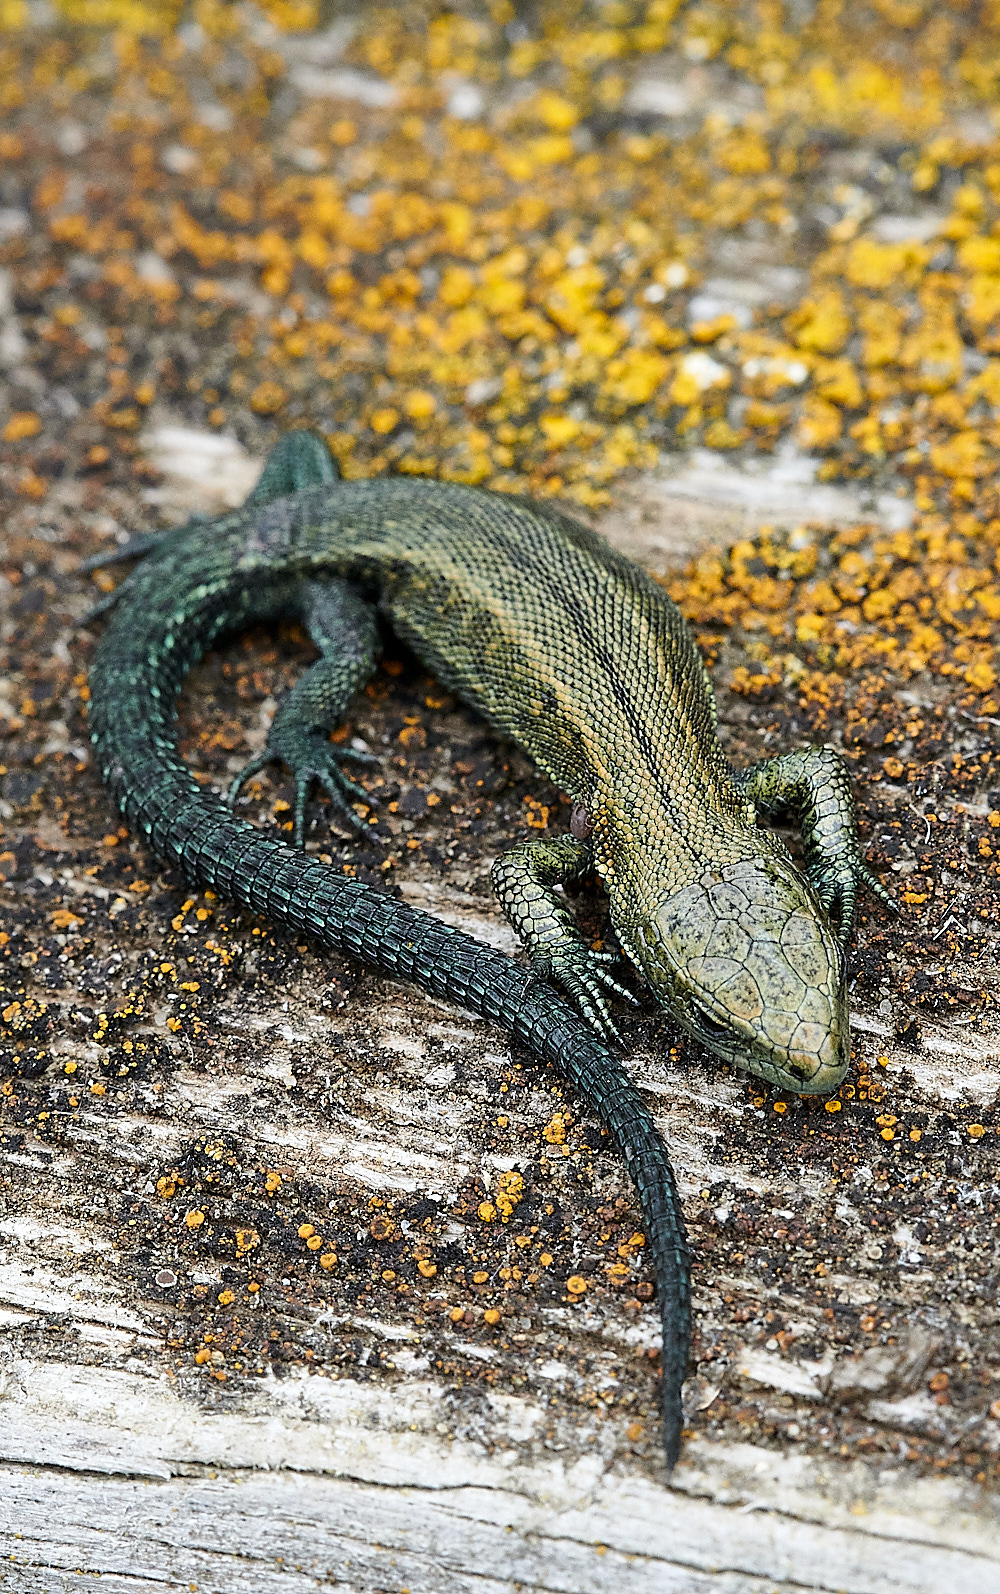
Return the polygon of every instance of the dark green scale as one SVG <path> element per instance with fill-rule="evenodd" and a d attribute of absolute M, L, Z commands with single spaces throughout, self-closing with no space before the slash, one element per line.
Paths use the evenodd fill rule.
<path fill-rule="evenodd" d="M 107 605 L 118 604 L 91 671 L 91 735 L 101 769 L 130 825 L 199 884 L 500 1023 L 561 1071 L 610 1130 L 637 1184 L 656 1270 L 664 1334 L 662 1403 L 668 1463 L 677 1459 L 689 1321 L 689 1276 L 683 1221 L 666 1152 L 651 1117 L 607 1040 L 615 1035 L 606 994 L 635 999 L 609 970 L 616 958 L 586 946 L 557 888 L 592 870 L 602 876 L 620 946 L 659 1001 L 713 1053 L 798 1092 L 827 1092 L 842 1079 L 850 1053 L 843 956 L 860 881 L 885 895 L 860 858 L 850 781 L 840 760 L 826 749 L 809 749 L 735 775 L 717 742 L 711 686 L 685 622 L 663 590 L 594 534 L 550 507 L 453 485 L 406 479 L 341 482 L 324 443 L 297 431 L 284 439 L 242 510 L 126 546 L 119 557 L 144 556 Z M 377 663 L 379 612 L 439 679 L 517 743 L 574 803 L 573 835 L 516 846 L 493 866 L 497 894 L 532 958 L 531 972 L 477 941 L 322 864 L 301 852 L 307 794 L 315 781 L 325 787 L 345 822 L 359 824 L 350 802 L 365 797 L 340 764 L 371 757 L 331 743 L 328 736 Z M 178 755 L 174 720 L 183 675 L 221 633 L 289 613 L 303 619 L 321 653 L 275 714 L 266 753 L 244 769 L 230 795 L 263 763 L 282 760 L 296 774 L 295 847 L 267 838 L 198 786 Z M 807 842 L 804 876 L 777 837 L 757 824 L 757 813 L 798 816 Z"/>

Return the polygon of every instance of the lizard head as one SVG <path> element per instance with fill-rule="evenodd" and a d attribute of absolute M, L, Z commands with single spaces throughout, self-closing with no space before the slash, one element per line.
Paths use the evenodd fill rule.
<path fill-rule="evenodd" d="M 803 1094 L 828 1094 L 839 1086 L 849 1066 L 850 1045 L 843 953 L 816 897 L 791 860 L 776 852 L 706 869 L 701 878 L 666 896 L 649 919 L 627 936 L 628 950 L 656 998 L 686 1030 L 716 1054 L 784 1088 Z"/>

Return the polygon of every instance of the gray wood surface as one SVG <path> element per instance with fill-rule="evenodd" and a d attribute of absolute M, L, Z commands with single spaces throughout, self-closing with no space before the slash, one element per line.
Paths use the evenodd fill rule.
<path fill-rule="evenodd" d="M 995 1289 L 967 1282 L 958 1245 L 924 1252 L 910 1217 L 873 1235 L 879 1143 L 860 1142 L 852 1176 L 782 1146 L 739 1075 L 706 1062 L 673 1062 L 654 1023 L 635 1030 L 632 1064 L 670 1143 L 701 1261 L 695 1283 L 699 1363 L 689 1383 L 690 1435 L 672 1485 L 661 1476 L 655 1422 L 656 1321 L 637 1245 L 628 1246 L 629 1188 L 623 1171 L 546 1077 L 512 1060 L 502 1034 L 403 985 L 326 968 L 307 950 L 254 979 L 224 980 L 200 1030 L 173 1035 L 170 1064 L 118 1100 L 92 1029 L 72 1027 L 72 980 L 86 988 L 84 956 L 52 999 L 64 1005 L 50 1068 L 77 1064 L 80 1092 L 57 1137 L 25 1120 L 7 1144 L 0 1214 L 0 1588 L 36 1594 L 98 1586 L 106 1594 L 292 1594 L 314 1587 L 416 1594 L 531 1591 L 780 1594 L 985 1594 L 1000 1589 L 998 1494 L 937 1457 L 1000 1448 L 986 1350 L 996 1346 Z M 7 811 L 3 841 L 33 848 L 31 875 L 9 883 L 5 912 L 82 917 L 106 978 L 144 952 L 205 975 L 207 929 L 136 847 L 129 854 L 149 894 L 103 882 L 89 864 L 111 819 L 94 787 L 92 832 L 66 836 L 50 803 Z M 858 1060 L 895 1093 L 930 1110 L 993 1101 L 1000 1081 L 995 1035 L 929 1022 L 919 1051 L 903 1049 L 877 1000 L 860 998 L 855 1015 Z M 511 937 L 486 888 L 486 858 L 433 865 L 415 848 L 393 873 L 405 898 L 512 951 Z M 672 492 L 655 482 L 631 486 L 604 529 L 655 566 L 670 558 Z M 790 1276 L 745 1267 L 727 1240 L 747 1203 L 770 1204 L 772 1229 L 803 1265 Z M 532 1190 L 563 1215 L 561 1232 L 479 1220 L 475 1203 L 498 1195 L 502 1174 L 529 1168 Z M 604 1288 L 592 1267 L 582 1300 L 563 1288 L 597 1244 L 596 1228 L 622 1223 L 627 1287 Z M 364 1250 L 381 1220 L 405 1238 L 404 1262 L 370 1267 L 372 1284 L 341 1288 L 351 1244 Z M 688 500 L 700 505 L 673 557 L 709 534 L 716 505 L 703 479 Z M 961 1404 L 941 1403 L 928 1382 L 943 1368 L 982 1389 Z M 178 993 L 165 987 L 134 1034 L 163 1037 Z M 342 1256 L 325 1274 L 298 1231 L 308 1220 Z M 199 1238 L 226 1223 L 248 1242 L 226 1262 Z M 968 1173 L 959 1200 L 980 1210 L 996 1190 L 988 1172 Z M 70 649 L 85 598 L 78 584 L 53 648 Z M 270 1237 L 251 1238 L 255 1211 L 281 1214 Z M 471 1280 L 478 1244 L 490 1249 L 486 1286 Z M 80 726 L 62 721 L 49 735 L 77 748 Z M 448 774 L 433 767 L 425 782 L 451 803 Z M 426 1238 L 437 1260 L 427 1278 L 413 1266 Z M 249 918 L 232 931 L 249 958 L 255 931 Z M 866 1309 L 883 1315 L 880 1333 L 857 1328 Z M 265 1339 L 290 1347 L 258 1367 Z M 35 975 L 44 928 L 29 933 Z M 722 699 L 733 736 L 739 710 Z"/>

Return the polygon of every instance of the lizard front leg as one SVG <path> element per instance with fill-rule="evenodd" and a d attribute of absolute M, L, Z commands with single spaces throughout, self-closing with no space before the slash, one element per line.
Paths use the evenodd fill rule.
<path fill-rule="evenodd" d="M 507 917 L 529 953 L 534 971 L 564 989 L 598 1033 L 619 1038 L 605 996 L 606 989 L 637 1005 L 637 998 L 610 975 L 606 966 L 620 960 L 614 955 L 589 949 L 564 902 L 555 893 L 555 886 L 570 884 L 582 878 L 593 867 L 590 845 L 570 834 L 553 839 L 522 843 L 497 857 L 492 869 L 492 884 Z"/>
<path fill-rule="evenodd" d="M 858 890 L 863 884 L 896 913 L 897 904 L 863 860 L 857 826 L 856 808 L 850 777 L 842 759 L 830 748 L 815 746 L 771 760 L 763 760 L 736 775 L 737 782 L 761 815 L 779 822 L 789 819 L 799 822 L 803 838 L 805 871 L 831 921 L 841 944 L 846 944 L 852 929 Z"/>

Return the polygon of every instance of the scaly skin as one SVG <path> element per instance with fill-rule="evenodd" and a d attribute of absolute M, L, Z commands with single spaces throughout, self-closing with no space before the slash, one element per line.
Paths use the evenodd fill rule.
<path fill-rule="evenodd" d="M 165 859 L 208 888 L 498 1022 L 558 1068 L 608 1126 L 636 1181 L 655 1263 L 664 1333 L 662 1402 L 668 1466 L 677 1459 L 689 1320 L 689 1275 L 682 1215 L 663 1142 L 618 1059 L 538 973 L 562 984 L 597 1029 L 614 1033 L 603 988 L 629 995 L 581 938 L 553 887 L 594 868 L 605 883 L 618 940 L 657 998 L 712 1051 L 798 1091 L 829 1091 L 844 1077 L 849 1047 L 842 953 L 860 880 L 873 883 L 860 858 L 849 785 L 839 762 L 819 749 L 733 776 L 717 741 L 710 684 L 686 624 L 663 590 L 589 531 L 547 506 L 420 479 L 339 482 L 324 444 L 295 432 L 280 445 L 244 509 L 122 550 L 146 555 L 117 593 L 122 599 L 97 651 L 91 674 L 91 737 L 103 775 L 129 824 Z M 296 839 L 301 841 L 308 784 L 318 778 L 353 820 L 347 799 L 358 791 L 341 771 L 327 734 L 374 665 L 377 646 L 372 601 L 436 676 L 517 742 L 574 802 L 574 836 L 513 849 L 496 864 L 500 898 L 537 964 L 532 976 L 485 946 L 261 834 L 199 788 L 177 754 L 174 718 L 182 677 L 221 634 L 287 612 L 303 616 L 323 653 L 276 715 L 267 757 L 289 762 L 297 776 Z M 756 823 L 754 804 L 799 812 L 807 835 L 807 880 L 781 843 Z"/>

